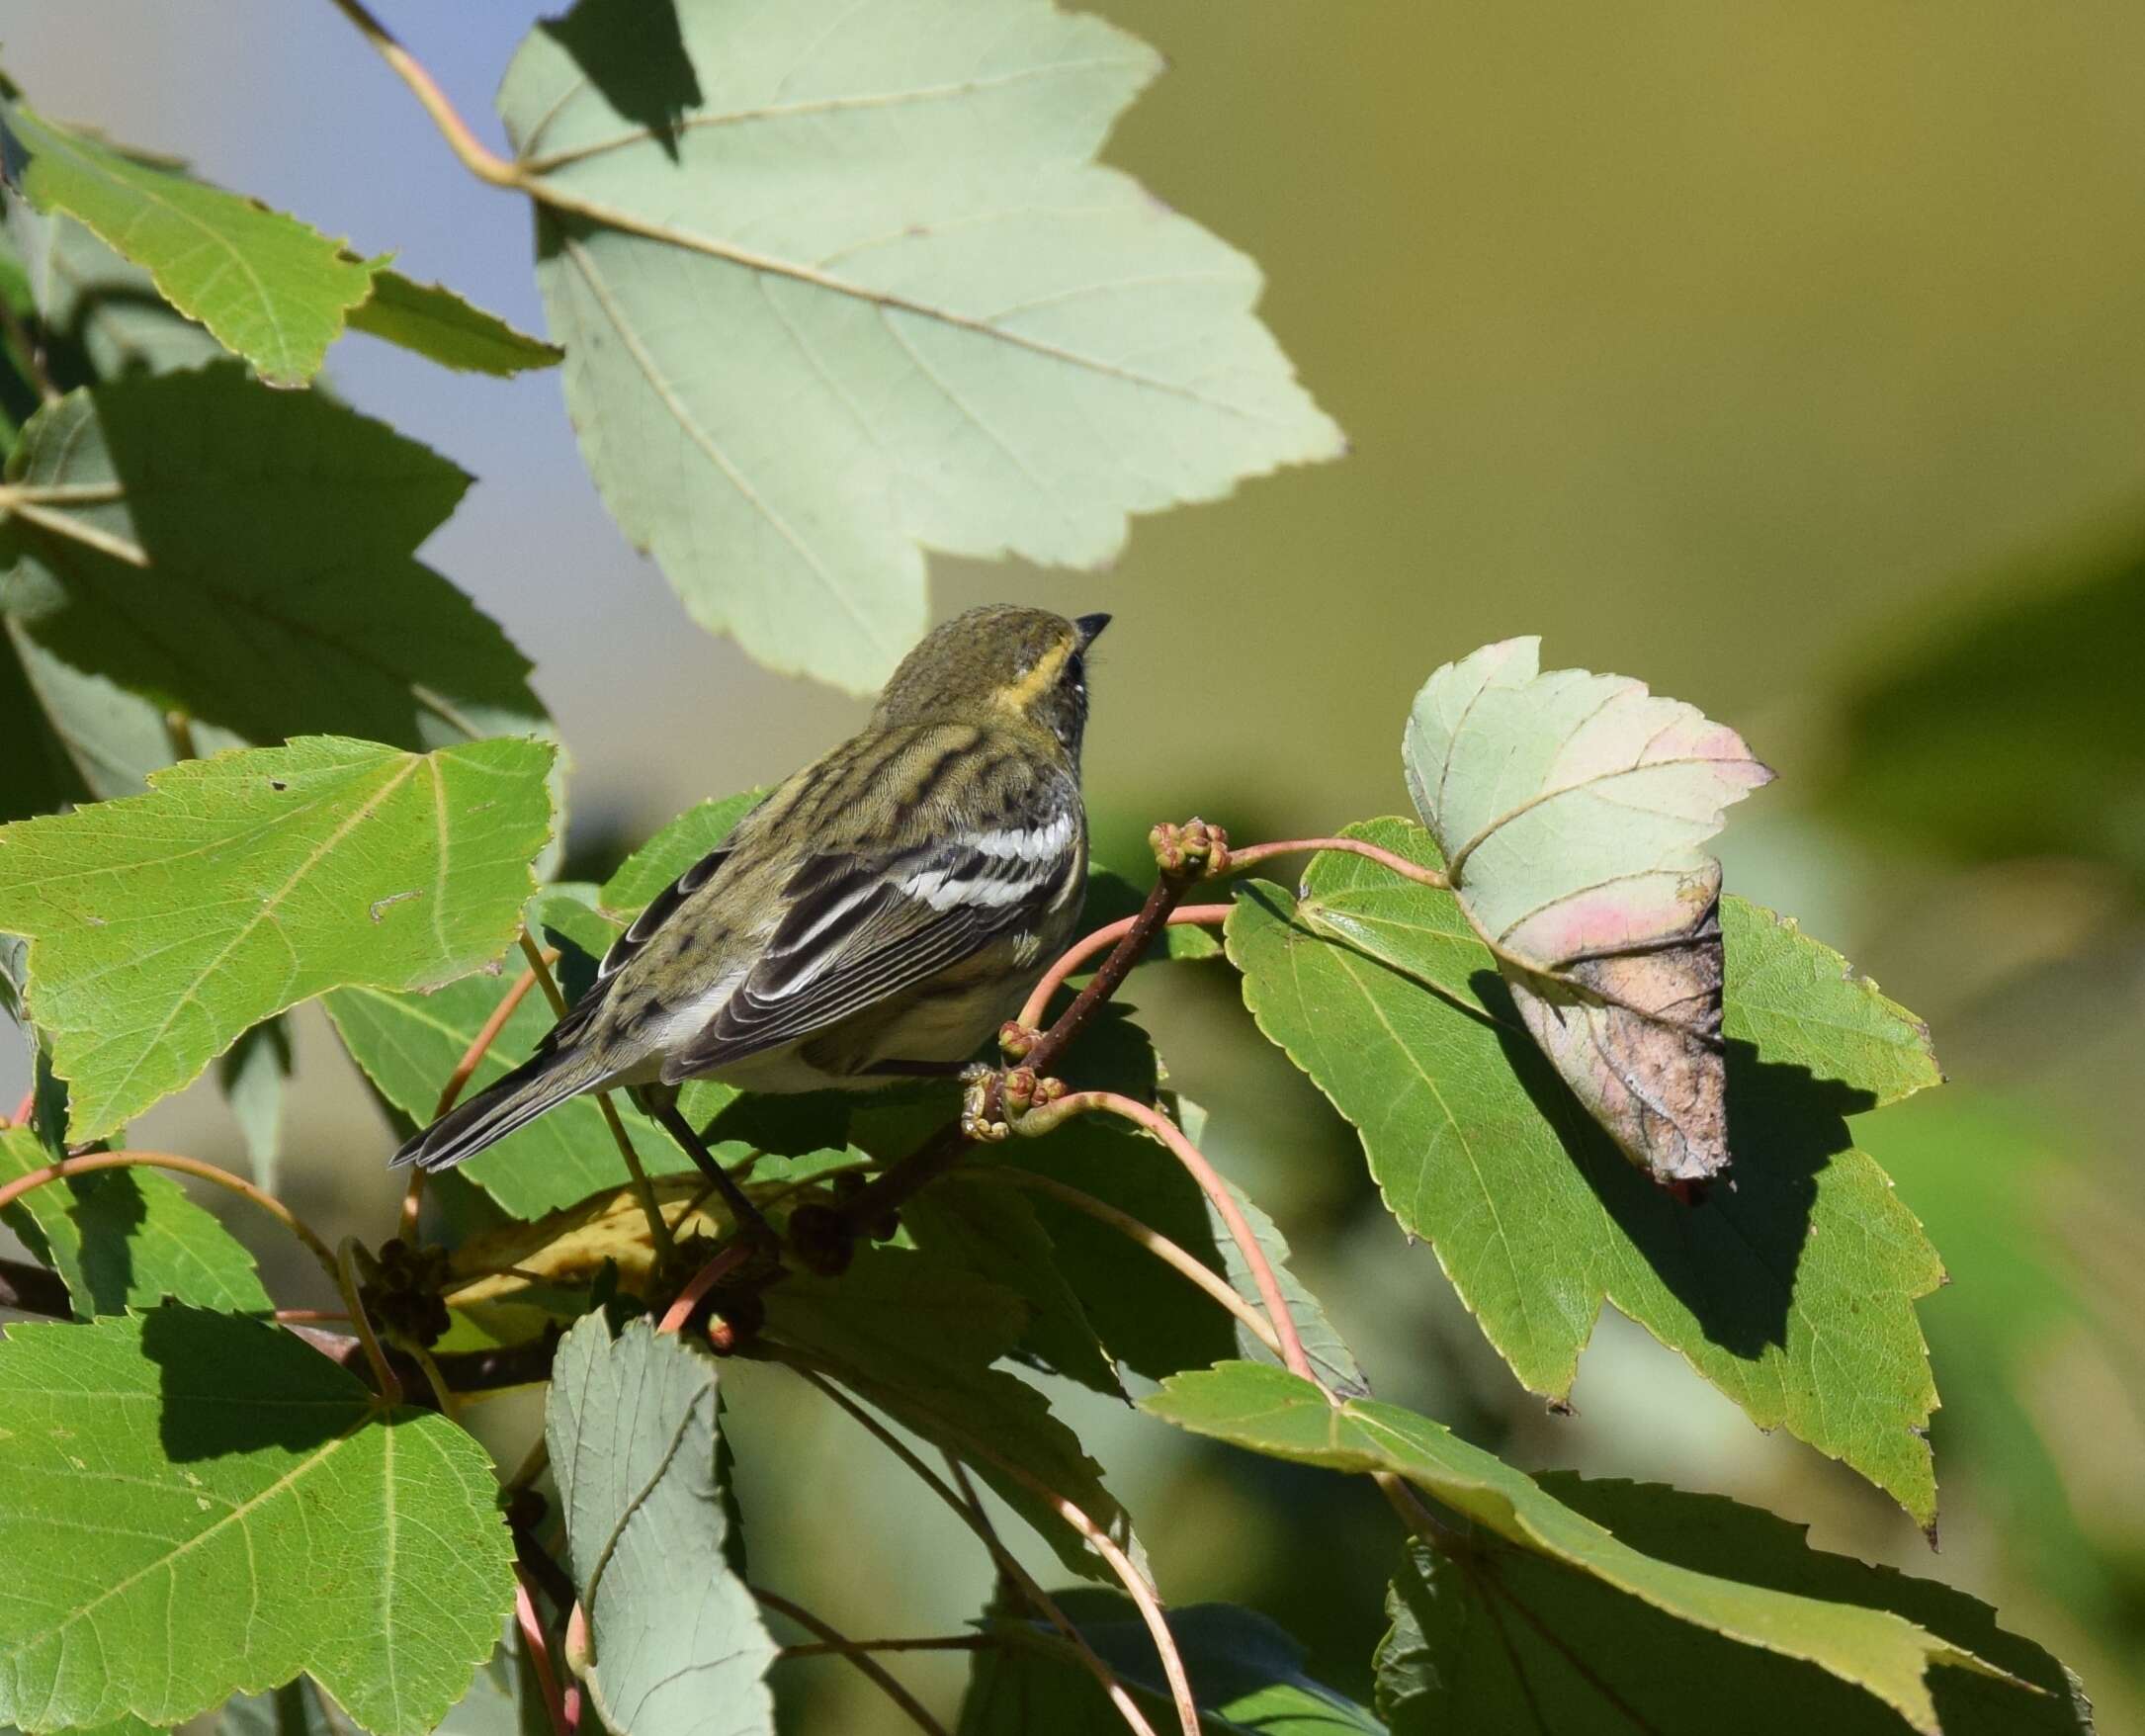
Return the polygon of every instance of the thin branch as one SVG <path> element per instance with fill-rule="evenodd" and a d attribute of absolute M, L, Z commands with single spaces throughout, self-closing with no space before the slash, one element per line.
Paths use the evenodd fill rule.
<path fill-rule="evenodd" d="M 1644 1006 L 1594 983 L 1580 983 L 1568 975 L 1573 966 L 1594 957 L 1627 957 L 1632 951 L 1665 950 L 1688 943 L 1688 937 L 1671 937 L 1639 947 L 1577 953 L 1549 964 L 1514 951 L 1482 923 L 1466 900 L 1458 900 L 1458 909 L 1481 943 L 1500 963 L 1527 976 L 1551 979 L 1592 1000 L 1620 1008 L 1646 1021 L 1689 1036 L 1690 1028 L 1685 1022 L 1666 1016 L 1661 1009 Z M 1233 873 L 1278 855 L 1308 851 L 1329 851 L 1358 855 L 1419 884 L 1451 892 L 1466 856 L 1488 834 L 1487 830 L 1464 846 L 1444 871 L 1427 868 L 1363 840 L 1340 837 L 1287 840 L 1231 850 L 1225 845 L 1210 872 L 1217 875 Z"/>
<path fill-rule="evenodd" d="M 699 1303 L 709 1291 L 747 1262 L 756 1249 L 742 1238 L 736 1238 L 718 1250 L 701 1267 L 665 1311 L 656 1329 L 663 1333 L 675 1333 L 682 1329 Z"/>
<path fill-rule="evenodd" d="M 1248 1331 L 1278 1356 L 1282 1354 L 1280 1339 L 1266 1315 L 1249 1303 L 1220 1275 L 1189 1251 L 1130 1213 L 1055 1178 L 1009 1165 L 980 1165 L 971 1172 L 976 1178 L 1009 1183 L 1047 1195 L 1120 1232 L 1188 1279 L 1236 1317 Z"/>
<path fill-rule="evenodd" d="M 422 1204 L 428 1172 L 422 1166 L 411 1165 L 397 1213 L 397 1234 L 404 1240 L 414 1246 L 419 1236 Z"/>
<path fill-rule="evenodd" d="M 477 178 L 497 187 L 517 188 L 524 184 L 520 166 L 498 155 L 477 139 L 424 66 L 392 35 L 359 0 L 331 0 L 413 93 L 460 161 Z"/>
<path fill-rule="evenodd" d="M 959 1457 L 950 1450 L 941 1448 L 941 1455 L 951 1481 L 977 1521 L 992 1539 L 995 1545 L 998 1541 L 996 1531 L 979 1493 Z"/>
<path fill-rule="evenodd" d="M 1268 1314 L 1253 1309 L 1222 1278 L 1182 1248 L 1131 1215 L 1054 1179 L 1010 1167 L 982 1167 L 975 1173 L 1040 1190 L 1120 1230 L 1201 1287 L 1224 1305 L 1296 1373 L 1316 1384 L 1332 1405 L 1340 1401 L 1312 1370 L 1270 1265 L 1228 1189 L 1190 1141 L 1156 1111 L 1122 1099 L 1140 1113 L 1133 1118 L 1160 1135 L 1182 1162 L 1188 1152 L 1195 1161 L 1186 1165 L 1223 1217 L 1257 1283 Z M 1399 1517 L 1415 1534 L 1447 1556 L 1466 1552 L 1464 1536 L 1437 1517 L 1403 1479 L 1391 1472 L 1374 1472 L 1373 1479 Z M 1066 1098 L 1051 1106 L 1054 1111 L 1074 1099 Z M 1286 1344 L 1276 1328 L 1285 1324 Z M 1085 1093 L 1092 1098 L 1112 1093 Z"/>
<path fill-rule="evenodd" d="M 1470 1552 L 1465 1534 L 1439 1519 L 1402 1477 L 1390 1471 L 1371 1472 L 1374 1481 L 1395 1512 L 1415 1535 L 1445 1556 L 1460 1556 Z M 1329 1391 L 1330 1402 L 1335 1398 Z"/>
<path fill-rule="evenodd" d="M 114 504 L 128 497 L 128 484 L 117 481 L 92 481 L 87 482 L 19 482 L 0 488 L 0 504 L 12 505 L 24 502 L 52 505 Z"/>
<path fill-rule="evenodd" d="M 735 1178 L 731 1177 L 710 1150 L 700 1134 L 678 1108 L 675 1102 L 651 1098 L 643 1103 L 697 1167 L 715 1192 L 720 1194 L 735 1228 L 768 1248 L 778 1247 L 781 1240 Z"/>
<path fill-rule="evenodd" d="M 406 1352 L 417 1364 L 440 1412 L 450 1420 L 457 1417 L 465 1402 L 449 1388 L 433 1354 L 426 1346 L 413 1343 L 403 1346 Z"/>
<path fill-rule="evenodd" d="M 59 537 L 79 543 L 126 564 L 146 569 L 151 563 L 141 546 L 98 527 L 77 516 L 46 505 L 44 492 L 28 485 L 0 485 L 0 517 L 12 515 Z"/>
<path fill-rule="evenodd" d="M 994 1649 L 994 1642 L 986 1634 L 971 1633 L 952 1635 L 879 1638 L 859 1641 L 796 1643 L 779 1648 L 778 1660 L 787 1660 L 860 1652 L 973 1651 Z"/>
<path fill-rule="evenodd" d="M 390 1408 L 402 1403 L 403 1391 L 400 1379 L 388 1363 L 381 1343 L 365 1309 L 355 1268 L 355 1260 L 361 1250 L 356 1237 L 346 1237 L 340 1245 L 335 1265 L 336 1277 L 358 1341 L 373 1371 L 376 1389 L 383 1404 Z"/>
<path fill-rule="evenodd" d="M 946 1125 L 909 1154 L 884 1170 L 862 1189 L 832 1207 L 852 1233 L 897 1209 L 900 1205 L 929 1183 L 955 1168 L 968 1153 L 973 1143 L 957 1121 Z"/>
<path fill-rule="evenodd" d="M 1096 1679 L 1131 1729 L 1141 1736 L 1156 1736 L 1156 1732 L 1114 1671 L 1105 1663 L 1056 1603 L 1017 1560 L 970 1511 L 956 1492 L 930 1469 L 910 1448 L 846 1393 L 815 1370 L 792 1361 L 789 1366 L 871 1433 L 946 1505 L 979 1536 L 1001 1570 L 1018 1585 L 1026 1598 L 1076 1650 L 1081 1663 Z"/>
<path fill-rule="evenodd" d="M 1194 387 L 1133 370 L 954 308 L 828 273 L 818 267 L 759 252 L 596 200 L 556 184 L 524 162 L 504 159 L 477 140 L 426 70 L 358 0 L 331 0 L 402 78 L 466 167 L 486 183 L 523 193 L 536 202 L 604 228 L 717 259 L 766 276 L 784 278 L 871 304 L 885 312 L 903 312 L 1070 364 L 1256 419 L 1252 412 L 1203 395 Z"/>
<path fill-rule="evenodd" d="M 49 404 L 57 401 L 62 395 L 45 368 L 43 343 L 37 334 L 32 332 L 4 298 L 0 298 L 0 331 L 15 354 L 15 358 L 43 403 Z"/>
<path fill-rule="evenodd" d="M 517 1564 L 515 1568 L 516 1589 L 515 1613 L 524 1648 L 537 1681 L 555 1736 L 573 1736 L 573 1724 L 566 1714 L 558 1674 L 551 1657 L 549 1642 L 536 1610 L 533 1582 L 527 1569 Z"/>
<path fill-rule="evenodd" d="M 530 1284 L 549 1285 L 559 1282 L 558 1277 L 519 1264 L 461 1266 L 454 1278 L 441 1287 L 442 1299 L 451 1298 L 466 1289 L 500 1278 L 514 1278 Z M 577 1288 L 581 1286 L 561 1285 L 566 1288 Z"/>
<path fill-rule="evenodd" d="M 506 1512 L 518 1565 L 549 1600 L 562 1621 L 576 1606 L 577 1594 L 571 1578 L 561 1562 L 546 1547 L 536 1528 L 538 1519 L 535 1512 L 543 1503 L 525 1497 L 508 1501 Z"/>
<path fill-rule="evenodd" d="M 1035 1027 L 1058 989 L 1095 954 L 1116 944 L 1129 934 L 1140 918 L 1136 915 L 1110 923 L 1079 940 L 1051 966 L 1017 1014 L 1017 1022 L 1025 1027 Z M 1163 924 L 1217 926 L 1226 921 L 1233 907 L 1227 904 L 1178 907 L 1167 914 Z"/>
<path fill-rule="evenodd" d="M 1200 1152 L 1164 1113 L 1120 1093 L 1108 1091 L 1072 1092 L 1033 1111 L 1015 1126 L 1024 1132 L 1042 1133 L 1071 1115 L 1093 1111 L 1108 1112 L 1135 1123 L 1158 1139 L 1193 1176 L 1226 1224 L 1252 1277 L 1277 1335 L 1279 1352 L 1290 1371 L 1317 1383 L 1294 1320 L 1269 1261 L 1228 1185 Z"/>
<path fill-rule="evenodd" d="M 191 716 L 183 710 L 174 708 L 165 712 L 163 720 L 175 758 L 181 761 L 200 758 Z"/>
<path fill-rule="evenodd" d="M 559 1336 L 555 1328 L 536 1339 L 519 1345 L 463 1351 L 435 1351 L 434 1358 L 449 1386 L 460 1395 L 541 1384 L 549 1380 Z"/>
<path fill-rule="evenodd" d="M 798 1604 L 759 1586 L 747 1588 L 758 1602 L 819 1637 L 821 1650 L 841 1655 L 880 1690 L 928 1736 L 949 1736 L 946 1730 L 865 1647 L 846 1638 L 829 1623 Z M 883 1649 L 897 1649 L 902 1642 L 874 1642 Z M 789 1649 L 785 1655 L 811 1655 Z"/>
<path fill-rule="evenodd" d="M 1341 837 L 1323 837 L 1275 841 L 1229 850 L 1213 871 L 1217 875 L 1247 869 L 1276 856 L 1309 852 L 1338 852 L 1358 855 L 1381 865 L 1416 883 L 1440 890 L 1450 890 L 1445 872 L 1425 867 L 1365 840 Z"/>
<path fill-rule="evenodd" d="M 1053 1178 L 1008 1166 L 989 1166 L 977 1169 L 976 1175 L 1035 1189 L 1119 1230 L 1199 1286 L 1234 1315 L 1277 1356 L 1287 1359 L 1281 1341 L 1268 1316 L 1251 1307 L 1232 1286 L 1186 1250 L 1132 1215 Z M 1463 1536 L 1437 1517 L 1403 1479 L 1391 1472 L 1375 1472 L 1372 1478 L 1397 1514 L 1415 1534 L 1448 1556 L 1465 1550 Z M 1314 1380 L 1331 1403 L 1339 1403 L 1336 1396 L 1307 1368 L 1297 1371 Z"/>
<path fill-rule="evenodd" d="M 1659 1728 L 1643 1715 L 1548 1623 L 1492 1574 L 1477 1575 L 1477 1585 L 1502 1598 L 1507 1606 L 1543 1642 L 1560 1655 L 1573 1670 L 1637 1729 L 1647 1736 L 1661 1736 Z"/>
<path fill-rule="evenodd" d="M 595 1091 L 595 1099 L 626 1168 L 648 1226 L 658 1267 L 666 1263 L 675 1252 L 670 1227 L 608 1090 Z M 557 1018 L 562 1019 L 569 1009 L 553 976 L 546 956 L 524 925 L 519 943 Z M 355 0 L 333 0 L 338 5 L 355 4 Z"/>
<path fill-rule="evenodd" d="M 1197 861 L 1180 861 L 1175 868 L 1162 868 L 1144 905 L 1104 962 L 1052 1027 L 1026 1047 L 1023 1063 L 1042 1076 L 1114 994 L 1203 870 Z M 958 1164 L 972 1142 L 955 1121 L 835 1208 L 852 1232 L 896 1209 L 901 1203 Z"/>
<path fill-rule="evenodd" d="M 1143 907 L 1112 951 L 1064 1013 L 1020 1059 L 1039 1076 L 1046 1075 L 1139 962 L 1203 870 L 1198 865 L 1190 864 L 1177 870 L 1160 872 Z"/>
<path fill-rule="evenodd" d="M 441 1091 L 433 1115 L 434 1121 L 448 1114 L 510 1018 L 538 980 L 533 965 L 520 974 L 465 1050 Z M 400 1232 L 407 1241 L 415 1242 L 427 1171 L 416 1165 L 411 1170 L 400 1209 Z M 555 962 L 558 954 L 546 950 L 544 958 Z"/>
<path fill-rule="evenodd" d="M 537 1339 L 513 1345 L 476 1350 L 432 1352 L 442 1379 L 461 1402 L 545 1382 L 549 1377 L 556 1355 L 559 1335 L 553 1329 Z M 356 1371 L 365 1361 L 362 1345 L 351 1333 L 294 1321 L 285 1328 L 338 1364 Z M 399 1347 L 385 1345 L 386 1358 L 403 1383 L 406 1402 L 424 1403 L 422 1370 Z M 0 1305 L 29 1305 L 4 1302 L 17 1268 L 0 1261 Z M 67 1318 L 70 1313 L 63 1299 L 56 1306 L 46 1307 L 42 1291 L 35 1291 L 38 1313 Z"/>
<path fill-rule="evenodd" d="M 510 1496 L 535 1485 L 550 1465 L 549 1443 L 547 1434 L 539 1432 L 525 1456 L 515 1470 L 502 1484 L 502 1490 Z"/>
<path fill-rule="evenodd" d="M 338 1257 L 315 1231 L 280 1200 L 237 1175 L 200 1160 L 172 1154 L 129 1150 L 73 1156 L 26 1173 L 0 1185 L 0 1210 L 33 1189 L 58 1179 L 105 1170 L 139 1167 L 166 1170 L 195 1176 L 243 1196 L 275 1217 L 311 1252 L 331 1280 L 340 1282 Z"/>
<path fill-rule="evenodd" d="M 971 1440 L 971 1449 L 1028 1490 L 1067 1522 L 1106 1561 L 1137 1606 L 1158 1654 L 1184 1736 L 1200 1736 L 1200 1715 L 1178 1648 L 1154 1586 L 1108 1532 L 1072 1502 L 1022 1466 L 983 1442 Z"/>
<path fill-rule="evenodd" d="M 32 1124 L 36 1105 L 36 1087 L 26 1091 L 9 1120 L 10 1125 L 19 1126 L 27 1126 Z"/>

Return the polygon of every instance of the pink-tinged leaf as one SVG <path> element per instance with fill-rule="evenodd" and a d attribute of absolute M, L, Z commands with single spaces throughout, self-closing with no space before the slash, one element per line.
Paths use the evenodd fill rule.
<path fill-rule="evenodd" d="M 1463 911 L 1496 956 L 1529 1031 L 1582 1102 L 1634 1162 L 1661 1182 L 1696 1181 L 1720 1172 L 1730 1159 L 1721 1033 L 1720 864 L 1698 847 L 1720 828 L 1726 807 L 1772 777 L 1733 731 L 1628 677 L 1538 668 L 1538 639 L 1502 641 L 1436 672 L 1417 696 L 1403 746 L 1412 795 L 1442 851 Z"/>

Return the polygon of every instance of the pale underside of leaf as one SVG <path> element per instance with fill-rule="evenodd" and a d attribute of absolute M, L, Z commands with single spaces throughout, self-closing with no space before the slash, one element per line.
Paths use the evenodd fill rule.
<path fill-rule="evenodd" d="M 1153 52 L 1108 26 L 1026 0 L 958 8 L 921 0 L 807 0 L 778 7 L 706 0 L 680 8 L 685 76 L 696 96 L 662 129 L 629 120 L 554 35 L 533 35 L 510 71 L 500 103 L 525 168 L 541 177 L 540 281 L 568 356 L 566 387 L 592 470 L 628 536 L 653 553 L 698 619 L 735 633 L 758 657 L 861 688 L 880 680 L 924 624 L 922 548 L 1092 566 L 1121 546 L 1127 513 L 1224 494 L 1238 477 L 1338 452 L 1340 440 L 1249 310 L 1259 285 L 1255 266 L 1089 158 L 1114 115 L 1157 70 Z M 568 23 L 596 22 L 605 0 L 590 0 Z"/>
<path fill-rule="evenodd" d="M 1771 778 L 1735 734 L 1682 703 L 1654 696 L 1639 681 L 1573 670 L 1539 672 L 1537 639 L 1502 641 L 1436 672 L 1417 697 L 1403 746 L 1411 793 L 1441 850 L 1462 911 L 1499 960 L 1529 1032 L 1597 1121 L 1646 1172 L 1662 1181 L 1698 1181 L 1725 1169 L 1730 1152 L 1720 1031 L 1722 959 L 1718 924 L 1719 865 L 1697 847 L 1719 827 L 1725 806 Z"/>
<path fill-rule="evenodd" d="M 588 1615 L 595 1699 L 610 1727 L 644 1736 L 737 1736 L 772 1730 L 772 1701 L 762 1678 L 775 1653 L 748 1589 L 730 1572 L 723 1552 L 729 1523 L 717 1479 L 717 1381 L 714 1361 L 641 1320 L 630 1324 L 616 1341 L 601 1316 L 575 1326 L 561 1346 L 547 1407 L 547 1431 L 581 1603 Z"/>

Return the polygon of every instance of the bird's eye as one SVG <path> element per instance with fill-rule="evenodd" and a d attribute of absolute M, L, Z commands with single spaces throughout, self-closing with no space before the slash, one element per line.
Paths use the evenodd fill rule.
<path fill-rule="evenodd" d="M 1076 652 L 1067 660 L 1065 679 L 1069 685 L 1076 689 L 1084 688 L 1084 658 Z"/>

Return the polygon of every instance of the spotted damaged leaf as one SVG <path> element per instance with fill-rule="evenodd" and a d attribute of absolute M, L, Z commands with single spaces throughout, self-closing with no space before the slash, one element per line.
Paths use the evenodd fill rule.
<path fill-rule="evenodd" d="M 1584 1104 L 1631 1160 L 1662 1182 L 1699 1181 L 1724 1170 L 1730 1157 L 1722 1019 L 1723 947 L 1719 918 L 1720 865 L 1696 847 L 1719 828 L 1725 807 L 1772 777 L 1734 732 L 1629 678 L 1571 670 L 1538 671 L 1539 639 L 1527 636 L 1495 644 L 1436 671 L 1417 696 L 1403 742 L 1410 790 L 1442 853 L 1463 912 L 1495 954 L 1528 1031 Z"/>

